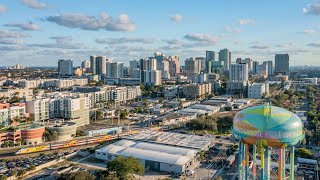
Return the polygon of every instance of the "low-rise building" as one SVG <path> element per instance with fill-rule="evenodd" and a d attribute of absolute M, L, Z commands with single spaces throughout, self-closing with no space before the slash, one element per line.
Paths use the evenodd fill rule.
<path fill-rule="evenodd" d="M 176 113 L 173 113 L 166 115 L 155 119 L 155 123 L 161 125 L 165 126 L 168 125 L 179 124 L 183 124 L 193 119 L 196 119 L 196 114 L 190 114 Z"/>
<path fill-rule="evenodd" d="M 227 94 L 243 94 L 243 95 L 247 94 L 247 82 L 245 81 L 228 81 L 226 84 L 226 90 Z"/>
<path fill-rule="evenodd" d="M 182 88 L 182 92 L 184 97 L 190 99 L 194 99 L 198 98 L 203 97 L 212 93 L 211 90 L 211 84 L 209 83 L 205 83 L 201 84 L 191 84 L 183 85 Z"/>
<path fill-rule="evenodd" d="M 263 98 L 263 97 L 269 93 L 269 88 L 268 84 L 262 83 L 254 83 L 248 86 L 248 98 L 259 99 Z"/>
<path fill-rule="evenodd" d="M 119 156 L 128 157 L 133 157 L 138 159 L 145 168 L 156 171 L 161 171 L 168 172 L 176 174 L 181 174 L 185 172 L 188 168 L 188 167 L 193 165 L 196 161 L 196 154 L 198 151 L 191 149 L 180 147 L 176 147 L 162 144 L 158 144 L 146 142 L 137 142 L 129 140 L 122 140 L 115 143 L 109 145 L 100 149 L 96 150 L 95 155 L 96 158 L 101 160 L 108 161 L 112 160 Z"/>

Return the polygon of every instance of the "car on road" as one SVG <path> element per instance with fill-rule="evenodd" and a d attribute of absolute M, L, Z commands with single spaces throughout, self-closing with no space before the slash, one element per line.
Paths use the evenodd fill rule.
<path fill-rule="evenodd" d="M 194 171 L 192 170 L 187 170 L 186 173 L 187 176 L 192 176 L 194 173 Z"/>

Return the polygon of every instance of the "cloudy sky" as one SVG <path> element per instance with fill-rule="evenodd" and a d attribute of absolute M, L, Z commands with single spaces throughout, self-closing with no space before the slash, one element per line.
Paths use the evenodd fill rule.
<path fill-rule="evenodd" d="M 75 65 L 79 65 L 81 61 L 86 60 L 92 54 L 103 55 L 127 63 L 131 60 L 152 56 L 154 51 L 160 51 L 168 55 L 178 55 L 183 62 L 186 57 L 205 56 L 205 50 L 211 50 L 218 51 L 224 48 L 230 48 L 233 62 L 238 57 L 249 57 L 259 61 L 270 60 L 274 59 L 274 53 L 289 53 L 291 65 L 320 65 L 320 0 L 204 0 L 53 0 L 0 0 L 0 66 L 14 65 L 18 63 L 30 66 L 49 65 L 56 65 L 58 59 L 65 58 L 73 59 Z"/>

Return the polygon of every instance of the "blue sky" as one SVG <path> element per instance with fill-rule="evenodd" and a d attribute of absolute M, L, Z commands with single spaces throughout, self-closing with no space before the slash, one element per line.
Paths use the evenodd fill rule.
<path fill-rule="evenodd" d="M 227 48 L 231 50 L 233 62 L 238 57 L 250 57 L 256 61 L 273 60 L 276 53 L 289 53 L 291 65 L 320 65 L 320 1 L 314 0 L 268 0 L 263 1 L 251 0 L 89 0 L 0 0 L 0 62 L 2 66 L 13 65 L 18 63 L 30 66 L 41 65 L 56 65 L 58 59 L 65 58 L 73 59 L 75 65 L 79 65 L 81 61 L 87 60 L 91 54 L 104 55 L 115 60 L 127 63 L 131 60 L 152 56 L 154 51 L 160 51 L 168 55 L 179 55 L 182 62 L 187 57 L 205 56 L 205 50 L 219 51 L 220 49 Z"/>

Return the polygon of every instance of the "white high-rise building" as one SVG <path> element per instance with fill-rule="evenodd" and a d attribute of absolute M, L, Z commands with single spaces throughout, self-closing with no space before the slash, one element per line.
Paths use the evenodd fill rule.
<path fill-rule="evenodd" d="M 159 62 L 160 67 L 157 67 L 157 70 L 160 70 L 162 75 L 162 79 L 170 79 L 169 66 L 169 62 L 165 60 L 163 60 L 160 64 Z"/>
<path fill-rule="evenodd" d="M 159 70 L 157 70 L 157 60 L 153 58 L 149 58 L 145 59 L 141 59 L 140 62 L 141 78 L 140 76 L 141 81 L 143 84 L 152 85 L 161 85 L 161 71 Z"/>
<path fill-rule="evenodd" d="M 124 76 L 124 63 L 122 62 L 107 62 L 106 66 L 107 68 L 107 78 L 123 78 Z"/>
<path fill-rule="evenodd" d="M 144 71 L 144 84 L 150 85 L 153 86 L 161 85 L 161 71 L 159 70 L 148 70 Z"/>
<path fill-rule="evenodd" d="M 67 60 L 62 59 L 58 61 L 58 69 L 59 75 L 63 76 L 67 75 L 68 76 L 73 75 L 73 61 L 69 59 Z"/>
<path fill-rule="evenodd" d="M 230 69 L 230 81 L 248 81 L 248 64 L 244 63 L 246 64 L 231 64 Z"/>

